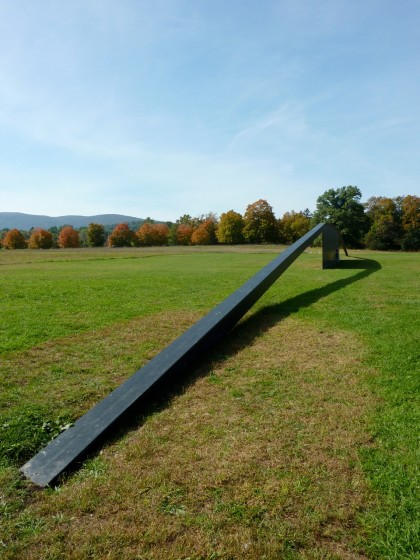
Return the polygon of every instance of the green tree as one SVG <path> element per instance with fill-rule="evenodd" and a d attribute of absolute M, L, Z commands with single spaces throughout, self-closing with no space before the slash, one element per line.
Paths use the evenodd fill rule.
<path fill-rule="evenodd" d="M 53 245 L 54 247 L 58 247 L 58 237 L 60 230 L 60 228 L 56 226 L 53 226 L 47 229 L 52 234 L 53 240 Z"/>
<path fill-rule="evenodd" d="M 278 231 L 277 222 L 272 208 L 266 200 L 260 199 L 252 204 L 248 205 L 244 217 L 244 224 L 243 235 L 247 243 L 273 243 L 278 241 Z"/>
<path fill-rule="evenodd" d="M 82 247 L 87 247 L 89 246 L 88 237 L 88 229 L 86 226 L 82 226 L 78 228 L 79 238 L 79 246 Z"/>
<path fill-rule="evenodd" d="M 222 213 L 216 235 L 219 243 L 226 244 L 240 244 L 244 242 L 243 230 L 245 225 L 242 215 L 232 210 L 225 213 Z"/>
<path fill-rule="evenodd" d="M 324 192 L 317 200 L 316 210 L 313 216 L 313 225 L 323 222 L 331 223 L 336 226 L 341 233 L 345 242 L 348 246 L 357 247 L 361 247 L 363 237 L 367 230 L 369 222 L 365 214 L 364 206 L 360 201 L 362 195 L 358 187 L 352 186 L 347 186 L 337 189 L 330 189 Z"/>
<path fill-rule="evenodd" d="M 195 219 L 193 219 L 189 214 L 185 214 L 181 216 L 176 220 L 176 224 L 179 225 L 181 224 L 193 226 L 197 224 L 195 224 Z"/>
<path fill-rule="evenodd" d="M 96 247 L 103 246 L 105 242 L 105 229 L 103 225 L 95 223 L 90 223 L 88 227 L 87 232 L 88 242 L 89 246 L 94 246 Z"/>

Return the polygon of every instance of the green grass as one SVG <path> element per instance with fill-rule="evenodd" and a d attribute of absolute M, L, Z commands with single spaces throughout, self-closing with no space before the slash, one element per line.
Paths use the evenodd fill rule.
<path fill-rule="evenodd" d="M 21 264 L 15 260 L 7 262 L 10 253 L 3 252 L 0 256 L 3 266 L 0 266 L 2 311 L 0 322 L 0 353 L 28 348 L 43 341 L 85 331 L 135 317 L 148 315 L 167 309 L 206 309 L 225 296 L 255 270 L 269 259 L 266 255 L 252 254 L 246 260 L 237 254 L 231 254 L 227 264 L 225 254 L 212 254 L 212 269 L 208 267 L 207 254 L 156 254 L 138 251 L 130 254 L 131 258 L 127 258 L 126 253 L 113 253 L 113 258 L 97 258 L 83 259 L 83 253 L 76 251 L 72 259 L 62 260 L 47 260 Z M 51 257 L 49 251 L 44 258 Z"/>
<path fill-rule="evenodd" d="M 420 557 L 419 505 L 419 285 L 420 259 L 418 254 L 352 252 L 339 269 L 322 272 L 319 249 L 304 253 L 256 305 L 237 329 L 190 373 L 189 384 L 150 409 L 137 426 L 131 427 L 55 491 L 32 492 L 30 485 L 19 478 L 17 468 L 51 438 L 274 257 L 277 247 L 241 248 L 32 251 L 0 251 L 0 385 L 0 509 L 3 521 L 0 533 L 5 558 L 80 558 L 103 557 L 150 558 L 335 558 L 414 559 Z"/>

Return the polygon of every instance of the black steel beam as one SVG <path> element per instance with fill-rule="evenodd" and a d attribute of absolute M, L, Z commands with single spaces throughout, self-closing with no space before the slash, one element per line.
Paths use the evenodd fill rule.
<path fill-rule="evenodd" d="M 58 476 L 72 468 L 85 457 L 87 452 L 116 425 L 132 409 L 145 401 L 153 386 L 181 371 L 186 363 L 208 350 L 211 345 L 229 331 L 275 281 L 310 244 L 318 235 L 323 234 L 323 269 L 338 265 L 340 233 L 330 224 L 319 224 L 283 252 L 185 332 L 84 415 L 72 426 L 53 440 L 21 468 L 22 473 L 42 488 L 55 482 Z"/>

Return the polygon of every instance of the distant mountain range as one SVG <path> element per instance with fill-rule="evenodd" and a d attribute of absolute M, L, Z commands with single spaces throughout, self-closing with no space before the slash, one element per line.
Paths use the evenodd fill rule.
<path fill-rule="evenodd" d="M 70 225 L 76 228 L 87 226 L 91 223 L 96 223 L 104 225 L 113 225 L 126 222 L 143 222 L 145 219 L 117 214 L 106 214 L 90 216 L 70 215 L 54 217 L 40 215 L 36 215 L 14 212 L 0 212 L 0 230 L 7 228 L 10 229 L 16 228 L 20 230 L 29 230 L 33 227 L 38 227 L 48 229 L 55 226 L 59 227 L 65 225 Z"/>

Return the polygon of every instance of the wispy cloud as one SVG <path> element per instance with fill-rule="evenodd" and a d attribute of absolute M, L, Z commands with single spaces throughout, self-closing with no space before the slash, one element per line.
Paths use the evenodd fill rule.
<path fill-rule="evenodd" d="M 260 118 L 250 125 L 236 134 L 230 144 L 230 149 L 240 144 L 248 142 L 253 140 L 257 137 L 270 132 L 274 129 L 278 132 L 282 139 L 287 141 L 291 137 L 296 138 L 304 135 L 308 128 L 304 116 L 303 107 L 290 102 L 284 104 L 277 110 Z"/>

